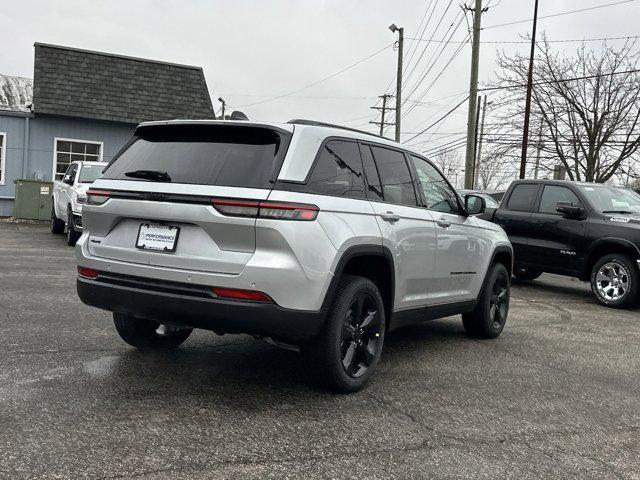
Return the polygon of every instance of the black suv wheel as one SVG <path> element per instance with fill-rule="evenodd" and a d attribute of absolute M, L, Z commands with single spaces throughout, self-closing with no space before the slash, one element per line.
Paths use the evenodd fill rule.
<path fill-rule="evenodd" d="M 64 231 L 65 225 L 64 221 L 61 220 L 57 218 L 55 213 L 55 209 L 52 205 L 51 218 L 51 232 L 54 234 L 62 234 Z"/>
<path fill-rule="evenodd" d="M 193 330 L 188 328 L 180 329 L 172 328 L 155 321 L 138 318 L 126 314 L 114 313 L 113 317 L 116 330 L 121 338 L 128 344 L 141 350 L 166 350 L 175 348 L 182 344 L 190 335 Z"/>
<path fill-rule="evenodd" d="M 475 308 L 472 312 L 462 315 L 463 324 L 467 334 L 474 337 L 487 339 L 496 338 L 500 335 L 505 325 L 508 314 L 510 298 L 510 276 L 503 264 L 494 264 L 490 270 L 488 275 L 482 292 Z"/>
<path fill-rule="evenodd" d="M 514 271 L 514 277 L 519 281 L 528 281 L 536 279 L 541 276 L 542 272 L 538 270 L 527 268 L 519 268 Z"/>
<path fill-rule="evenodd" d="M 623 254 L 612 254 L 602 257 L 594 266 L 591 273 L 591 288 L 597 300 L 603 305 L 615 308 L 626 308 L 631 306 L 638 301 L 639 283 L 638 267 L 636 263 L 629 257 Z"/>
<path fill-rule="evenodd" d="M 76 231 L 75 226 L 75 222 L 73 214 L 70 207 L 68 212 L 67 229 L 67 244 L 70 246 L 74 246 L 81 235 L 80 233 Z"/>
<path fill-rule="evenodd" d="M 311 356 L 320 377 L 329 388 L 339 393 L 348 393 L 360 390 L 372 375 L 380 359 L 385 337 L 385 315 L 383 301 L 376 285 L 366 278 L 355 276 L 344 276 L 339 283 L 333 303 L 322 331 L 310 347 Z"/>

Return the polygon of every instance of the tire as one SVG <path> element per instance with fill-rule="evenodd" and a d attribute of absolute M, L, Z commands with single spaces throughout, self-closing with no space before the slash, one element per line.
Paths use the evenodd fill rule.
<path fill-rule="evenodd" d="M 52 206 L 51 217 L 51 232 L 54 234 L 60 234 L 64 233 L 65 224 L 63 220 L 58 219 L 55 213 L 55 207 Z"/>
<path fill-rule="evenodd" d="M 322 383 L 336 393 L 351 393 L 360 390 L 368 381 L 375 370 L 381 356 L 385 335 L 385 313 L 382 298 L 376 285 L 371 281 L 363 277 L 346 275 L 340 280 L 328 315 L 321 332 L 307 348 Z"/>
<path fill-rule="evenodd" d="M 617 308 L 627 308 L 633 306 L 638 300 L 638 295 L 640 286 L 638 268 L 635 261 L 628 256 L 623 254 L 612 254 L 601 257 L 595 264 L 591 272 L 590 278 L 591 288 L 594 295 L 600 304 L 608 307 Z"/>
<path fill-rule="evenodd" d="M 76 242 L 80 238 L 81 234 L 75 230 L 75 222 L 72 211 L 69 209 L 68 215 L 67 226 L 67 244 L 70 246 L 75 246 Z"/>
<path fill-rule="evenodd" d="M 172 330 L 165 334 L 159 334 L 158 330 L 161 324 L 151 320 L 137 318 L 127 314 L 114 313 L 113 317 L 116 330 L 121 338 L 128 344 L 140 350 L 170 350 L 175 348 L 182 344 L 192 333 L 192 329 L 188 328 Z"/>
<path fill-rule="evenodd" d="M 526 268 L 524 269 L 516 269 L 514 272 L 514 277 L 519 281 L 530 281 L 536 279 L 541 276 L 542 272 L 538 270 Z"/>
<path fill-rule="evenodd" d="M 508 315 L 510 296 L 510 276 L 503 264 L 496 263 L 492 266 L 486 278 L 484 287 L 474 311 L 462 315 L 463 324 L 466 332 L 469 336 L 477 338 L 490 339 L 497 338 L 501 333 L 504 328 Z"/>

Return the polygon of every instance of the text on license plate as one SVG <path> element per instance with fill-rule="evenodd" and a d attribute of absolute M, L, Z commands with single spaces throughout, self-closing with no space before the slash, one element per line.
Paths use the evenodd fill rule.
<path fill-rule="evenodd" d="M 174 252 L 176 248 L 180 227 L 167 225 L 163 225 L 143 223 L 140 227 L 136 244 L 136 247 L 141 249 L 157 251 Z"/>

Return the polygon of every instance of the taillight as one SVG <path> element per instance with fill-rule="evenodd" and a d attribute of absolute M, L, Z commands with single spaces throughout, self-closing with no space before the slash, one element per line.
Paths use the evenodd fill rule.
<path fill-rule="evenodd" d="M 88 190 L 86 194 L 87 199 L 86 202 L 89 205 L 101 205 L 105 203 L 109 199 L 110 193 L 109 191 L 99 190 Z"/>
<path fill-rule="evenodd" d="M 82 267 L 79 266 L 77 269 L 78 273 L 79 276 L 84 278 L 91 279 L 95 279 L 99 276 L 99 272 L 96 270 L 90 268 Z"/>
<path fill-rule="evenodd" d="M 220 198 L 216 198 L 211 200 L 214 208 L 222 214 L 228 216 L 275 219 L 282 220 L 311 221 L 316 220 L 319 210 L 316 205 L 283 202 L 243 200 Z"/>
<path fill-rule="evenodd" d="M 256 291 L 217 287 L 212 288 L 212 292 L 218 297 L 227 299 L 244 300 L 262 302 L 274 302 L 269 296 L 264 293 Z"/>
<path fill-rule="evenodd" d="M 260 202 L 256 201 L 248 200 L 220 199 L 213 199 L 212 204 L 221 214 L 229 216 L 250 217 L 256 218 L 259 210 Z"/>

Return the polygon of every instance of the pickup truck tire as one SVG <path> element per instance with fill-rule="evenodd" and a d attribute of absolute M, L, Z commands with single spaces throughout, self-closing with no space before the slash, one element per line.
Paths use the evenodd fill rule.
<path fill-rule="evenodd" d="M 523 268 L 514 270 L 514 277 L 519 281 L 530 281 L 536 279 L 541 276 L 542 272 L 538 270 L 528 268 L 524 269 Z"/>
<path fill-rule="evenodd" d="M 67 244 L 70 246 L 74 246 L 79 238 L 80 238 L 81 234 L 75 230 L 75 223 L 72 211 L 70 208 L 68 213 L 67 228 Z"/>
<path fill-rule="evenodd" d="M 508 315 L 510 295 L 510 276 L 505 267 L 499 263 L 495 263 L 489 270 L 483 289 L 476 306 L 473 311 L 462 315 L 463 324 L 467 335 L 477 338 L 490 339 L 496 338 L 500 335 L 505 325 Z"/>
<path fill-rule="evenodd" d="M 65 224 L 63 220 L 58 219 L 55 213 L 55 207 L 52 206 L 51 217 L 51 232 L 54 234 L 60 234 L 64 233 Z"/>
<path fill-rule="evenodd" d="M 638 297 L 640 286 L 638 270 L 636 262 L 625 254 L 615 254 L 605 255 L 596 262 L 591 272 L 590 279 L 591 287 L 592 291 L 599 303 L 605 306 L 615 308 L 627 308 L 633 305 L 638 301 Z"/>
<path fill-rule="evenodd" d="M 385 335 L 385 316 L 383 300 L 377 287 L 371 280 L 358 276 L 345 275 L 340 281 L 322 331 L 308 346 L 306 350 L 315 369 L 323 384 L 336 393 L 350 393 L 360 390 L 371 377 L 380 359 Z"/>
<path fill-rule="evenodd" d="M 113 317 L 116 330 L 120 337 L 128 344 L 140 350 L 170 350 L 175 348 L 182 344 L 192 333 L 192 329 L 187 328 L 183 329 L 171 330 L 164 334 L 157 333 L 160 327 L 160 323 L 150 320 L 137 318 L 127 314 L 114 313 Z"/>

